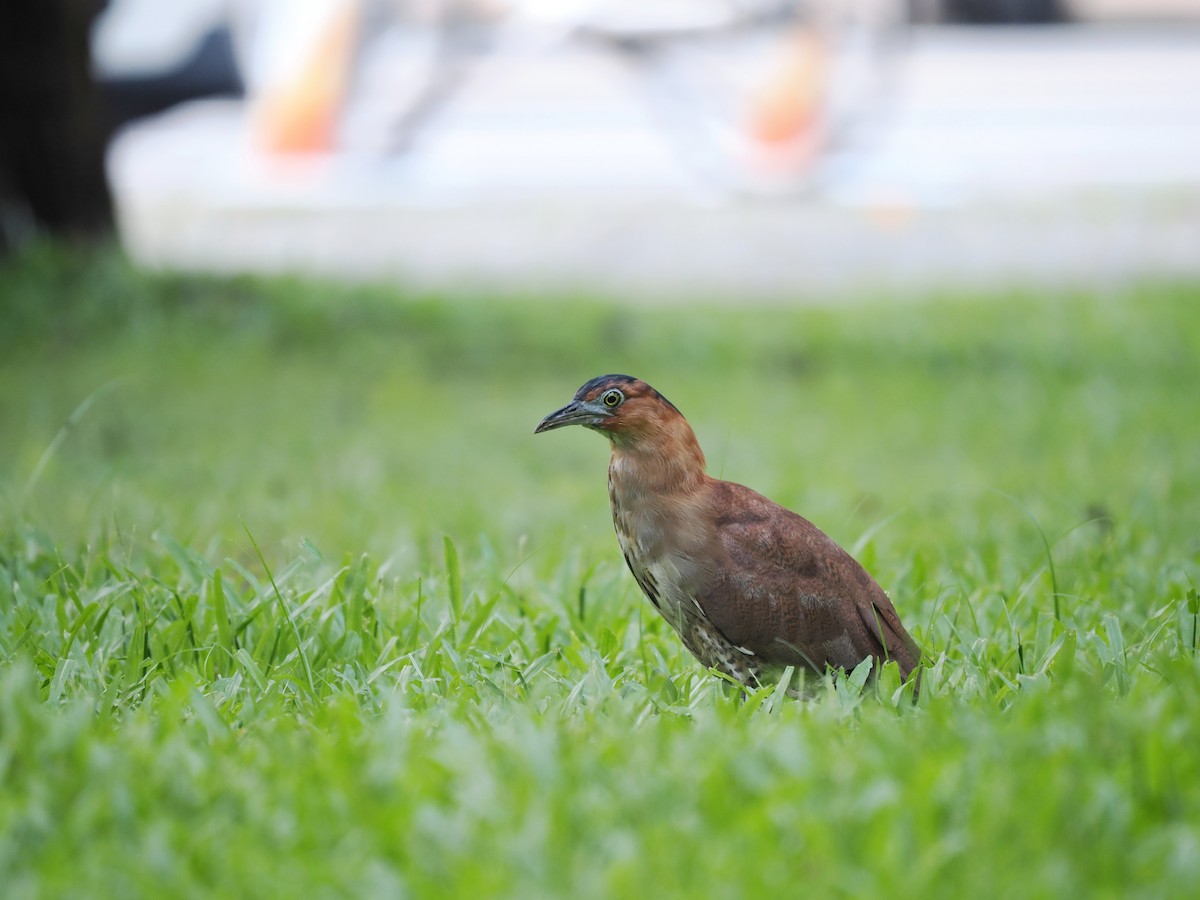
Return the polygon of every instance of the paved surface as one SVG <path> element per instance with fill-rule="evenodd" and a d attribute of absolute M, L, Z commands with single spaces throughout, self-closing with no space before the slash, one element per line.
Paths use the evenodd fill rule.
<path fill-rule="evenodd" d="M 245 108 L 229 103 L 192 105 L 130 129 L 113 146 L 109 161 L 126 242 L 135 257 L 150 264 L 209 270 L 302 271 L 440 285 L 481 285 L 500 290 L 580 289 L 662 297 L 837 298 L 865 286 L 899 292 L 1011 282 L 1106 283 L 1143 274 L 1200 276 L 1200 27 L 1146 29 L 936 30 L 915 32 L 900 66 L 891 99 L 852 143 L 827 160 L 803 197 L 744 199 L 721 191 L 681 162 L 679 147 L 658 125 L 635 74 L 612 58 L 584 52 L 495 58 L 483 67 L 411 155 L 388 159 L 364 152 L 281 166 L 248 150 Z"/>

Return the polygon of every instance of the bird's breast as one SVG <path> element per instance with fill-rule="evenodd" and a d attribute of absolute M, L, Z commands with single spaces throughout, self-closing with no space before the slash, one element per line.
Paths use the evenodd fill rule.
<path fill-rule="evenodd" d="M 690 514 L 685 499 L 665 497 L 641 490 L 635 479 L 630 479 L 620 466 L 612 466 L 609 473 L 609 491 L 614 527 L 620 548 L 627 564 L 642 590 L 671 624 L 683 634 L 687 622 L 703 615 L 698 599 L 706 577 L 704 554 L 699 550 L 696 517 Z"/>
<path fill-rule="evenodd" d="M 609 472 L 609 497 L 615 530 L 622 550 L 629 557 L 645 566 L 671 553 L 677 530 L 677 522 L 670 503 L 645 490 L 615 462 Z"/>

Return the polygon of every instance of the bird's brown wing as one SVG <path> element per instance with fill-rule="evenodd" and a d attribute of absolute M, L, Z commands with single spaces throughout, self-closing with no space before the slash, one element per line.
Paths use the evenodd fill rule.
<path fill-rule="evenodd" d="M 709 619 L 733 645 L 749 650 L 767 664 L 806 665 L 820 672 L 828 665 L 849 670 L 868 656 L 896 660 L 904 677 L 918 664 L 919 650 L 903 626 L 889 598 L 861 565 L 812 523 L 746 487 L 728 482 L 712 481 L 713 510 L 721 556 L 709 570 L 706 583 L 697 590 L 698 601 Z"/>

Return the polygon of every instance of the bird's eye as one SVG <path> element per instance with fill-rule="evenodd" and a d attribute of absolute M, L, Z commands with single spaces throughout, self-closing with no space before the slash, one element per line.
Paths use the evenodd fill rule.
<path fill-rule="evenodd" d="M 602 395 L 602 403 L 609 408 L 615 408 L 624 400 L 624 396 L 619 390 L 611 389 Z"/>

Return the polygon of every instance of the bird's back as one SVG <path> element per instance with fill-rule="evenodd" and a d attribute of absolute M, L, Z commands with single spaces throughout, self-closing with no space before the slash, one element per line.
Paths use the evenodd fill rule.
<path fill-rule="evenodd" d="M 733 645 L 750 650 L 764 666 L 801 665 L 822 672 L 827 665 L 849 670 L 868 656 L 895 661 L 906 678 L 919 661 L 919 649 L 902 625 L 890 599 L 858 562 L 811 522 L 743 485 L 709 478 L 707 488 L 718 553 L 696 589 L 698 602 L 715 628 Z"/>

